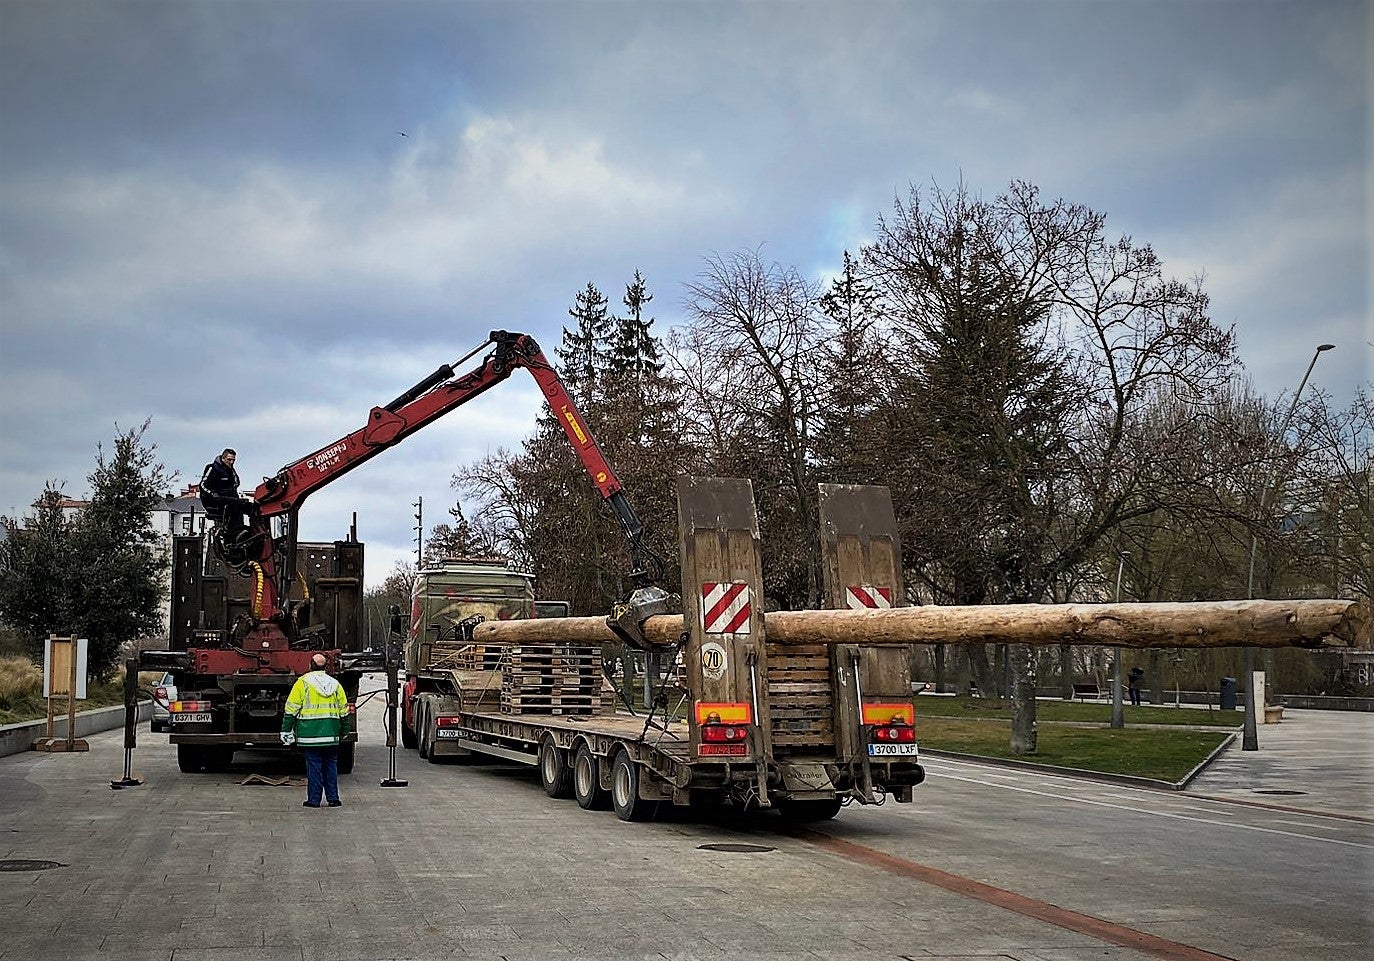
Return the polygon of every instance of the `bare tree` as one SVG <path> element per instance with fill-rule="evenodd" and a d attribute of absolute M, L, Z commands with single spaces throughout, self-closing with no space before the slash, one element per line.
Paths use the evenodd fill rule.
<path fill-rule="evenodd" d="M 885 295 L 896 330 L 909 341 L 913 367 L 898 396 L 919 396 L 903 479 L 904 531 L 916 546 L 911 566 L 943 595 L 964 603 L 1039 601 L 1095 559 L 1123 521 L 1161 509 L 1173 495 L 1168 457 L 1144 445 L 1140 422 L 1156 397 L 1168 393 L 1196 421 L 1205 417 L 1205 405 L 1189 408 L 1225 384 L 1236 365 L 1231 334 L 1210 324 L 1201 285 L 1169 280 L 1153 250 L 1125 239 L 1107 240 L 1103 215 L 1063 200 L 1045 204 L 1031 185 L 1016 183 L 991 202 L 972 197 L 962 188 L 898 201 L 891 219 L 880 220 L 878 241 L 864 250 L 865 262 Z M 1035 751 L 1034 656 L 1014 645 L 1008 656 L 1014 676 L 1013 752 Z"/>
<path fill-rule="evenodd" d="M 764 262 L 758 249 L 709 258 L 697 281 L 687 285 L 688 330 L 676 343 L 691 350 L 693 355 L 676 359 L 676 369 L 688 383 L 687 398 L 700 400 L 703 418 L 724 431 L 713 440 L 722 466 L 744 467 L 755 480 L 762 525 L 775 532 L 775 543 L 796 545 L 784 556 L 774 555 L 770 592 L 785 606 L 814 606 L 820 598 L 816 494 L 811 458 L 819 388 L 815 355 L 823 330 L 816 286 L 790 267 Z"/>

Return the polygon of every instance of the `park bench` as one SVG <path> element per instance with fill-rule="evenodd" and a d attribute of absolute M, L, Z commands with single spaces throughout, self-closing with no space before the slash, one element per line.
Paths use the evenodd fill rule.
<path fill-rule="evenodd" d="M 1100 697 L 1100 689 L 1096 683 L 1074 683 L 1072 686 L 1072 696 L 1076 699 L 1096 699 Z"/>

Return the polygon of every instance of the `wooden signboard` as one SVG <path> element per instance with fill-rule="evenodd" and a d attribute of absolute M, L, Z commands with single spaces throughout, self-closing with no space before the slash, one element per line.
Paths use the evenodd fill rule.
<path fill-rule="evenodd" d="M 37 739 L 32 746 L 34 750 L 52 752 L 88 751 L 88 742 L 75 737 L 76 700 L 86 698 L 87 655 L 88 641 L 84 638 L 54 636 L 49 637 L 45 648 L 44 671 L 44 695 L 47 700 L 47 716 L 45 737 Z M 66 735 L 61 738 L 55 737 L 55 719 L 60 710 L 67 714 Z"/>

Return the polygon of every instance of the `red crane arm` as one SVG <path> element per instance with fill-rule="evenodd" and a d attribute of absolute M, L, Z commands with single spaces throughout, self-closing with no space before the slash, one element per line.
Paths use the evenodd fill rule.
<path fill-rule="evenodd" d="M 478 369 L 456 378 L 453 365 L 444 365 L 389 404 L 371 409 L 366 425 L 283 468 L 260 485 L 252 495 L 263 518 L 298 510 L 306 497 L 454 409 L 508 378 L 516 367 L 525 367 L 534 377 L 564 431 L 603 498 L 612 498 L 622 487 L 557 374 L 533 338 L 525 334 L 493 331 L 487 342 L 496 346 Z"/>

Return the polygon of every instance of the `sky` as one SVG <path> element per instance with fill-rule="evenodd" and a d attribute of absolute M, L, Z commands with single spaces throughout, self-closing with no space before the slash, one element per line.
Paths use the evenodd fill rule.
<path fill-rule="evenodd" d="M 1318 343 L 1331 342 L 1308 383 L 1342 406 L 1374 378 L 1371 308 L 1371 68 L 1374 28 L 1370 2 L 1210 0 L 832 2 L 201 2 L 0 0 L 0 514 L 23 515 L 49 480 L 75 498 L 87 494 L 97 446 L 150 418 L 146 438 L 184 486 L 225 446 L 235 447 L 244 488 L 365 424 L 368 412 L 502 329 L 531 333 L 552 356 L 575 294 L 591 281 L 618 303 L 637 268 L 647 280 L 659 334 L 685 319 L 684 292 L 712 256 L 759 248 L 765 258 L 826 279 L 909 189 L 959 185 L 990 198 L 1017 179 L 1107 214 L 1109 233 L 1151 244 L 1173 277 L 1203 276 L 1215 322 L 1236 328 L 1240 356 L 1256 388 L 1273 398 L 1292 395 Z M 520 374 L 310 497 L 300 515 L 302 540 L 343 538 L 355 514 L 370 586 L 414 554 L 414 502 L 423 501 L 426 527 L 448 520 L 454 468 L 525 439 L 542 403 L 532 380 Z"/>

